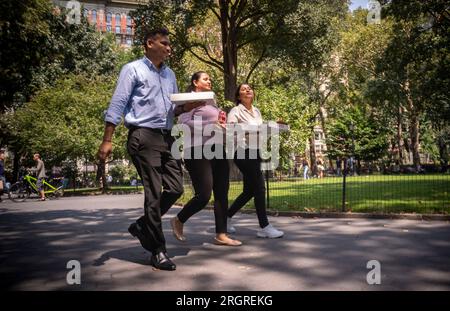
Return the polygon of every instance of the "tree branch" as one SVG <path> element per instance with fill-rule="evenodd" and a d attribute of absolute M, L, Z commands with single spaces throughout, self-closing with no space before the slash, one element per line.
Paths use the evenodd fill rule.
<path fill-rule="evenodd" d="M 240 0 L 236 0 L 231 6 L 230 13 L 230 17 L 235 16 L 236 14 L 236 8 L 239 4 L 241 2 Z"/>
<path fill-rule="evenodd" d="M 224 72 L 223 67 L 217 64 L 212 61 L 210 61 L 202 57 L 196 53 L 191 49 L 189 49 L 189 52 L 195 57 L 201 61 L 220 70 L 222 72 Z"/>
<path fill-rule="evenodd" d="M 209 5 L 208 6 L 209 8 L 212 12 L 217 18 L 219 21 L 220 23 L 221 19 L 220 14 L 215 10 L 213 6 Z"/>
<path fill-rule="evenodd" d="M 264 49 L 256 63 L 254 64 L 253 65 L 248 74 L 245 81 L 248 82 L 250 78 L 250 77 L 259 64 L 261 63 L 265 56 L 266 49 Z"/>
<path fill-rule="evenodd" d="M 245 46 L 253 42 L 257 41 L 261 39 L 261 37 L 257 37 L 253 38 L 249 40 L 238 45 L 237 44 L 237 49 L 240 49 Z"/>
<path fill-rule="evenodd" d="M 218 65 L 219 66 L 223 67 L 223 63 L 214 58 L 209 52 L 205 45 L 199 44 L 195 44 L 190 47 L 189 52 L 194 47 L 198 47 L 202 49 L 206 54 L 210 60 L 212 62 Z"/>
<path fill-rule="evenodd" d="M 265 16 L 266 15 L 272 12 L 270 10 L 264 11 L 266 10 L 257 9 L 252 13 L 241 17 L 237 22 L 237 27 L 238 27 L 247 20 L 251 20 L 257 17 Z"/>

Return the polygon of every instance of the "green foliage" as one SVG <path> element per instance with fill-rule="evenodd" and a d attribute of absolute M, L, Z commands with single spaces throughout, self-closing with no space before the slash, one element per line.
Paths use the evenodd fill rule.
<path fill-rule="evenodd" d="M 278 44 L 273 47 L 276 47 L 275 54 L 281 56 L 287 56 L 287 59 L 297 70 L 308 73 L 323 66 L 327 62 L 334 47 L 338 42 L 337 26 L 343 18 L 348 8 L 347 1 L 343 0 L 322 0 L 318 1 L 300 1 L 296 9 L 286 16 L 283 28 L 285 35 L 281 38 L 286 41 L 281 43 L 277 40 Z"/>
<path fill-rule="evenodd" d="M 288 161 L 289 155 L 293 153 L 303 153 L 306 146 L 305 143 L 310 132 L 309 126 L 309 121 L 316 111 L 310 107 L 305 97 L 300 92 L 298 87 L 292 86 L 288 88 L 281 86 L 275 86 L 271 88 L 262 88 L 256 90 L 256 100 L 255 104 L 261 111 L 264 120 L 269 121 L 269 120 L 276 121 L 281 120 L 289 124 L 291 131 L 288 133 L 282 133 L 280 150 L 283 161 Z"/>
<path fill-rule="evenodd" d="M 413 154 L 414 163 L 418 168 L 420 164 L 419 149 L 437 154 L 429 143 L 434 131 L 440 131 L 448 126 L 450 118 L 450 107 L 448 93 L 450 86 L 448 75 L 450 70 L 449 37 L 449 31 L 448 4 L 438 0 L 426 1 L 404 1 L 392 1 L 385 6 L 384 15 L 392 21 L 392 29 L 395 29 L 380 57 L 376 59 L 375 78 L 368 83 L 367 97 L 372 103 L 396 111 L 399 106 L 404 112 L 403 117 L 407 118 L 410 143 L 410 148 Z M 429 132 L 422 132 L 419 136 L 419 128 L 426 129 L 419 124 L 425 120 L 424 116 L 435 125 L 433 129 L 428 126 Z M 446 154 L 447 144 L 437 135 L 435 143 L 441 146 L 441 157 L 448 158 Z"/>
<path fill-rule="evenodd" d="M 328 126 L 327 145 L 328 150 L 327 153 L 329 157 L 333 159 L 342 158 L 347 158 L 354 155 L 356 159 L 367 161 L 371 161 L 379 159 L 386 154 L 388 145 L 387 135 L 389 131 L 375 115 L 369 113 L 366 109 L 355 107 L 348 110 L 338 112 Z"/>
<path fill-rule="evenodd" d="M 86 73 L 93 75 L 110 74 L 115 70 L 116 57 L 113 36 L 105 36 L 98 32 L 83 18 L 81 24 L 71 24 L 66 21 L 64 10 L 60 12 L 54 8 L 48 0 L 29 0 L 17 1 L 8 0 L 0 2 L 1 25 L 0 40 L 2 44 L 0 58 L 1 62 L 0 71 L 0 111 L 19 105 L 29 100 L 32 95 L 40 88 L 50 86 L 63 75 L 69 73 L 77 74 Z"/>
<path fill-rule="evenodd" d="M 289 14 L 296 11 L 299 3 L 305 3 L 297 0 L 288 1 L 284 0 L 270 1 L 195 1 L 173 2 L 158 0 L 151 0 L 147 5 L 143 6 L 132 13 L 137 25 L 137 44 L 141 45 L 145 29 L 159 27 L 163 25 L 167 26 L 171 33 L 171 39 L 174 51 L 171 64 L 180 75 L 185 69 L 182 60 L 186 52 L 202 62 L 205 66 L 219 70 L 223 76 L 224 86 L 224 98 L 232 100 L 238 79 L 248 81 L 256 68 L 266 60 L 279 55 L 278 50 L 286 47 L 289 41 L 296 37 L 299 46 L 304 45 L 300 52 L 305 52 L 311 49 L 308 44 L 322 34 L 316 30 L 321 30 L 320 25 L 312 30 L 308 27 L 290 30 L 294 25 L 287 23 Z M 307 7 L 298 14 L 308 14 Z M 310 5 L 318 1 L 304 1 Z M 316 17 L 309 14 L 305 19 Z M 345 3 L 341 0 L 336 2 Z"/>
<path fill-rule="evenodd" d="M 428 155 L 433 163 L 438 163 L 439 161 L 439 151 L 438 146 L 436 143 L 437 141 L 436 134 L 433 130 L 430 124 L 423 124 L 422 122 L 421 127 L 421 148 L 422 152 Z"/>
<path fill-rule="evenodd" d="M 118 164 L 109 169 L 109 173 L 113 178 L 114 181 L 119 181 L 120 184 L 129 183 L 132 177 L 137 178 L 139 177 L 135 168 L 132 164 L 128 165 L 120 164 Z"/>
<path fill-rule="evenodd" d="M 411 80 L 411 92 L 416 101 L 421 106 L 418 108 L 425 110 L 435 123 L 441 121 L 450 122 L 450 106 L 449 99 L 450 79 L 448 73 L 450 69 L 450 55 L 449 51 L 450 41 L 450 21 L 447 1 L 439 0 L 421 1 L 415 0 L 404 2 L 394 2 L 387 6 L 386 13 L 395 18 L 398 31 L 386 53 L 392 56 L 385 62 L 387 66 L 393 66 L 392 70 L 398 70 L 399 78 Z M 380 68 L 386 69 L 380 63 Z"/>
<path fill-rule="evenodd" d="M 93 160 L 103 132 L 103 110 L 107 108 L 120 67 L 142 55 L 142 37 L 145 29 L 164 25 L 170 29 L 173 52 L 170 64 L 177 74 L 180 90 L 185 91 L 193 71 L 204 70 L 210 74 L 220 107 L 227 110 L 235 105 L 231 102 L 237 82 L 250 81 L 256 88 L 256 106 L 260 108 L 266 120 L 282 120 L 290 124 L 291 133 L 281 135 L 281 165 L 288 166 L 291 153 L 302 154 L 318 117 L 325 130 L 330 158 L 354 154 L 360 159 L 370 161 L 384 156 L 390 142 L 393 149 L 396 141 L 404 141 L 405 149 L 411 152 L 411 129 L 418 125 L 421 151 L 430 154 L 433 161 L 440 159 L 443 167 L 448 164 L 450 105 L 448 98 L 450 62 L 448 4 L 442 0 L 385 1 L 381 24 L 367 25 L 367 10 L 348 12 L 346 0 L 238 1 L 174 1 L 152 0 L 132 13 L 136 24 L 135 46 L 132 51 L 119 49 L 114 42 L 114 35 L 101 35 L 83 19 L 81 25 L 66 24 L 64 12 L 56 14 L 48 0 L 0 1 L 0 39 L 2 46 L 0 53 L 0 133 L 0 143 L 23 155 L 40 151 L 50 164 L 79 158 Z M 124 158 L 125 128 L 117 127 L 113 158 Z M 352 146 L 352 136 L 355 142 L 355 151 Z M 353 122 L 353 133 L 348 129 Z"/>
<path fill-rule="evenodd" d="M 59 80 L 54 87 L 44 88 L 35 95 L 31 102 L 18 109 L 13 113 L 4 115 L 3 121 L 16 139 L 13 145 L 21 147 L 20 154 L 31 154 L 38 151 L 49 164 L 58 164 L 62 161 L 82 158 L 89 161 L 93 161 L 101 141 L 104 126 L 103 113 L 109 102 L 113 89 L 114 82 L 103 76 L 89 78 L 82 75 L 69 75 Z M 119 126 L 114 143 L 114 158 L 123 158 L 125 154 L 124 148 L 126 136 L 125 129 Z"/>
<path fill-rule="evenodd" d="M 383 117 L 385 126 L 394 129 L 387 138 L 396 149 L 402 140 L 407 151 L 412 151 L 414 164 L 419 165 L 419 148 L 424 153 L 430 154 L 432 158 L 436 155 L 437 141 L 441 142 L 441 150 L 448 150 L 439 135 L 434 134 L 445 128 L 448 117 L 448 79 L 444 72 L 448 72 L 448 44 L 444 44 L 449 36 L 443 36 L 441 27 L 444 20 L 439 21 L 431 16 L 438 16 L 440 11 L 438 1 L 412 1 L 408 2 L 392 1 L 383 9 L 383 17 L 380 24 L 366 24 L 367 10 L 358 10 L 346 19 L 340 34 L 341 40 L 336 50 L 339 60 L 339 70 L 334 79 L 340 99 L 347 108 L 367 103 L 371 103 L 370 112 Z M 422 126 L 421 122 L 432 121 L 433 126 Z M 434 147 L 432 141 L 433 137 L 436 138 Z M 402 153 L 402 148 L 398 155 Z"/>
<path fill-rule="evenodd" d="M 0 39 L 2 46 L 0 53 L 0 111 L 4 111 L 8 107 L 12 105 L 16 92 L 21 91 L 28 86 L 32 79 L 32 70 L 40 65 L 41 59 L 50 52 L 51 47 L 47 45 L 47 40 L 50 35 L 50 27 L 47 21 L 52 18 L 51 9 L 51 5 L 49 1 L 41 0 L 33 0 L 17 1 L 8 0 L 0 2 L 0 14 L 1 18 L 0 27 Z"/>

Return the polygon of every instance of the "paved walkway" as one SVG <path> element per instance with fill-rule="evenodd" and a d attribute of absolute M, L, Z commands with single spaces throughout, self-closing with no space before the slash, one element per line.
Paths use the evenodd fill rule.
<path fill-rule="evenodd" d="M 204 290 L 276 290 L 300 291 L 307 290 L 450 290 L 450 226 L 448 222 L 434 221 L 347 219 L 307 219 L 288 217 L 270 217 L 271 223 L 286 233 L 284 238 L 273 240 L 256 238 L 257 220 L 254 214 L 236 214 L 238 232 L 234 236 L 245 243 L 240 248 L 213 245 L 214 220 L 212 211 L 206 210 L 194 216 L 184 227 L 188 242 L 182 243 L 173 238 L 168 220 L 180 209 L 174 206 L 163 219 L 163 226 L 167 241 L 168 252 L 178 266 L 176 272 L 156 271 L 148 264 L 149 255 L 127 231 L 128 225 L 142 214 L 143 195 L 104 196 L 74 197 L 42 202 L 13 203 L 7 200 L 0 204 L 0 281 L 3 289 L 24 290 L 174 290 L 181 291 Z M 81 285 L 70 285 L 66 284 L 67 262 L 74 259 L 81 263 Z M 378 260 L 381 265 L 381 285 L 369 285 L 365 279 L 370 270 L 366 266 L 369 260 Z"/>

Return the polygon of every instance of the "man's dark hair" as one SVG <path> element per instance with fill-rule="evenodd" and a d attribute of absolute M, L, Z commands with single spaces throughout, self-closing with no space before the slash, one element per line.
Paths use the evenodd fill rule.
<path fill-rule="evenodd" d="M 152 29 L 146 29 L 144 32 L 144 38 L 143 43 L 144 47 L 146 46 L 147 42 L 149 39 L 153 39 L 158 35 L 164 36 L 168 36 L 169 34 L 169 30 L 168 32 L 167 28 L 161 27 L 162 28 Z"/>

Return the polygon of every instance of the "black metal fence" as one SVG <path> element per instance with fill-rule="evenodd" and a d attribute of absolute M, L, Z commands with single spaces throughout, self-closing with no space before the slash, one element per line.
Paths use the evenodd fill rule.
<path fill-rule="evenodd" d="M 280 211 L 331 212 L 397 213 L 417 213 L 426 214 L 431 213 L 450 214 L 450 173 L 415 173 L 406 171 L 402 173 L 373 173 L 363 172 L 359 174 L 355 172 L 344 174 L 344 170 L 339 177 L 335 174 L 326 174 L 321 178 L 309 176 L 304 178 L 302 170 L 294 174 L 266 171 L 266 185 L 267 205 L 269 209 Z M 229 197 L 230 205 L 240 193 L 243 186 L 241 174 L 235 165 L 231 163 L 231 175 Z M 185 172 L 185 193 L 180 201 L 184 204 L 191 197 L 193 192 L 187 172 Z M 249 201 L 245 208 L 254 208 L 253 201 Z"/>
<path fill-rule="evenodd" d="M 341 172 L 326 172 L 322 179 L 316 176 L 304 175 L 302 170 L 288 169 L 282 172 L 278 171 L 266 172 L 266 183 L 267 205 L 269 209 L 280 211 L 331 212 L 407 213 L 415 213 L 426 214 L 431 213 L 450 214 L 450 174 L 427 170 L 417 173 L 408 169 L 379 172 L 370 171 L 349 172 L 345 175 Z M 100 185 L 94 176 L 85 176 L 81 175 L 75 179 L 64 178 L 65 190 L 66 195 L 83 193 L 89 191 L 99 191 Z M 139 179 L 133 178 L 115 178 L 107 181 L 110 191 L 124 193 L 142 192 L 142 185 Z M 235 165 L 230 160 L 230 184 L 229 199 L 230 205 L 240 193 L 243 186 L 241 174 Z M 193 196 L 193 189 L 191 185 L 188 172 L 184 171 L 185 192 L 178 202 L 185 203 Z M 254 208 L 253 202 L 249 201 L 245 208 Z"/>

